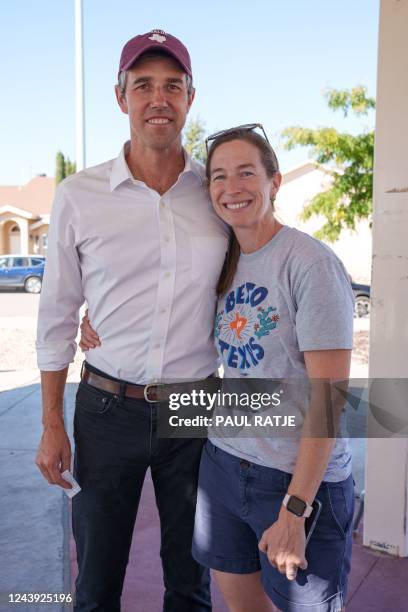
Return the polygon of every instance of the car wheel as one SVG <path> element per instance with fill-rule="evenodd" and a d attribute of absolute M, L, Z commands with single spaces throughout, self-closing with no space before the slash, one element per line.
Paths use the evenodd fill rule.
<path fill-rule="evenodd" d="M 40 293 L 42 285 L 42 281 L 41 278 L 37 277 L 30 277 L 26 279 L 24 286 L 25 291 L 29 293 Z"/>
<path fill-rule="evenodd" d="M 365 318 L 369 316 L 370 312 L 370 298 L 366 296 L 357 296 L 355 299 L 355 316 L 359 318 Z"/>

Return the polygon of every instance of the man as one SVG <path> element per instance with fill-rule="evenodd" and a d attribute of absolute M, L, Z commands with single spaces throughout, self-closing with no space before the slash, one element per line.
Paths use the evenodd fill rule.
<path fill-rule="evenodd" d="M 227 249 L 228 231 L 214 214 L 207 195 L 203 169 L 184 153 L 181 143 L 181 131 L 194 98 L 190 57 L 182 42 L 159 29 L 131 39 L 122 50 L 116 94 L 120 109 L 129 116 L 130 138 L 118 158 L 85 170 L 64 180 L 57 190 L 52 213 L 46 270 L 40 304 L 37 348 L 42 380 L 44 429 L 36 462 L 48 482 L 68 488 L 60 473 L 70 467 L 71 451 L 63 420 L 63 394 L 69 363 L 74 359 L 79 307 L 87 300 L 89 316 L 103 343 L 89 354 L 78 390 L 74 423 L 75 453 L 74 474 L 83 489 L 73 500 L 73 526 L 79 568 L 75 611 L 118 611 L 136 514 L 146 470 L 150 466 L 161 524 L 161 552 L 165 586 L 164 611 L 169 612 L 199 612 L 211 609 L 208 574 L 190 555 L 196 496 L 197 477 L 202 441 L 157 438 L 157 387 L 152 383 L 180 379 L 205 379 L 218 367 L 212 337 L 216 282 Z"/>

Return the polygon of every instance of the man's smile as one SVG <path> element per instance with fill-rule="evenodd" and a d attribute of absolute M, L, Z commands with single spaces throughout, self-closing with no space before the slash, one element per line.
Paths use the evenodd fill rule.
<path fill-rule="evenodd" d="M 173 121 L 169 118 L 165 117 L 153 117 L 149 119 L 148 118 L 146 122 L 153 125 L 165 125 L 170 123 Z"/>

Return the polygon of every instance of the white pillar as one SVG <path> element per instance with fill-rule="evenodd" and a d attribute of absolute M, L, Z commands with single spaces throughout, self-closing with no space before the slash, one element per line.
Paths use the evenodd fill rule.
<path fill-rule="evenodd" d="M 75 58 L 76 98 L 76 168 L 78 172 L 86 166 L 85 145 L 85 113 L 84 90 L 84 66 L 83 43 L 83 21 L 82 0 L 75 0 Z"/>
<path fill-rule="evenodd" d="M 388 389 L 381 407 L 393 412 L 398 403 L 405 402 L 404 413 L 408 414 L 408 394 L 402 397 L 399 391 L 406 384 L 403 379 L 408 379 L 408 168 L 407 164 L 408 134 L 408 0 L 381 0 L 379 42 L 374 182 L 372 297 L 369 373 L 370 378 L 401 379 Z M 384 439 L 368 439 L 366 461 L 366 487 L 364 533 L 364 545 L 399 556 L 408 556 L 408 440 L 404 438 Z M 382 393 L 370 395 L 370 401 L 377 405 Z"/>

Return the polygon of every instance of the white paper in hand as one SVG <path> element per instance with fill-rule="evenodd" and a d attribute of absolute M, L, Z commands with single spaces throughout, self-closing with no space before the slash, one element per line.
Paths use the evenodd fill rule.
<path fill-rule="evenodd" d="M 65 470 L 61 475 L 63 479 L 67 482 L 72 485 L 72 489 L 63 489 L 64 493 L 70 498 L 74 497 L 75 495 L 81 491 L 81 488 L 69 470 Z"/>

